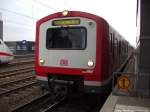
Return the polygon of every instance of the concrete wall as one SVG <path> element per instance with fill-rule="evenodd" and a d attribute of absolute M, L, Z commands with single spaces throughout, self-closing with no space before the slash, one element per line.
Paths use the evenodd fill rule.
<path fill-rule="evenodd" d="M 150 39 L 150 11 L 149 13 L 150 9 L 150 0 L 141 0 L 141 29 L 140 27 L 141 32 L 140 30 L 141 39 L 145 39 L 146 38 L 142 36 L 144 35 L 145 36 L 149 36 L 148 38 Z"/>
<path fill-rule="evenodd" d="M 150 12 L 149 14 L 150 8 L 150 0 L 138 0 L 138 3 L 141 5 L 138 5 L 138 16 L 137 20 L 138 22 L 139 38 L 138 36 L 139 41 L 140 49 L 139 47 L 140 52 L 139 63 L 139 68 L 140 72 L 143 72 L 141 73 L 145 72 L 148 73 L 146 72 L 150 72 Z"/>
<path fill-rule="evenodd" d="M 137 90 L 139 95 L 146 97 L 150 97 L 150 15 L 149 10 L 150 12 L 150 0 L 138 0 L 137 17 L 137 27 L 139 35 L 138 33 L 137 38 L 138 38 L 139 54 L 138 66 L 139 72 L 139 77 L 137 81 Z"/>
<path fill-rule="evenodd" d="M 142 39 L 140 41 L 140 54 L 139 67 L 139 71 L 143 73 L 150 73 L 150 39 Z M 150 38 L 150 36 L 148 37 L 149 38 Z M 142 38 L 144 38 L 143 36 Z"/>

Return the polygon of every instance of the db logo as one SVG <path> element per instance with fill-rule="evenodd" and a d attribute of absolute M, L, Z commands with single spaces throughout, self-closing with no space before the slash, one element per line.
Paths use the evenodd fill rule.
<path fill-rule="evenodd" d="M 63 66 L 68 66 L 68 60 L 66 59 L 61 59 L 60 61 L 60 65 Z"/>

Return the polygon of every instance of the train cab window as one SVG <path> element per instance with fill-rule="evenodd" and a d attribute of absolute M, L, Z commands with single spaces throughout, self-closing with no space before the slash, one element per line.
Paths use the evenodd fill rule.
<path fill-rule="evenodd" d="M 68 27 L 64 28 L 60 27 L 61 28 L 49 28 L 46 33 L 46 48 L 49 49 L 69 49 L 67 50 L 71 49 L 69 50 L 76 49 L 81 49 L 81 50 L 86 48 L 86 39 L 87 33 L 86 28 L 82 27 Z"/>

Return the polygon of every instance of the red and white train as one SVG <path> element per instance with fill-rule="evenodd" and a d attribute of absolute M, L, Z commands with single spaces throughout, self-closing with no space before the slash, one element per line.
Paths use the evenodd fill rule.
<path fill-rule="evenodd" d="M 89 92 L 101 92 L 110 84 L 112 76 L 113 71 L 114 71 L 128 58 L 129 54 L 129 43 L 113 28 L 102 18 L 98 16 L 91 14 L 83 12 L 75 11 L 64 11 L 53 14 L 49 15 L 37 21 L 36 32 L 36 51 L 35 53 L 36 57 L 35 66 L 36 74 L 36 78 L 44 84 L 49 85 L 50 89 L 54 90 L 59 87 L 68 85 L 71 89 L 75 90 L 80 89 L 78 90 L 83 90 Z"/>

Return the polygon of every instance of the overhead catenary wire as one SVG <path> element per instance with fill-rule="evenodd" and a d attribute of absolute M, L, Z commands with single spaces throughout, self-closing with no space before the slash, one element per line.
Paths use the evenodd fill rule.
<path fill-rule="evenodd" d="M 17 12 L 7 9 L 3 8 L 0 8 L 1 11 L 3 11 L 15 14 L 21 16 L 31 19 L 35 20 L 37 19 L 31 16 L 27 15 Z"/>
<path fill-rule="evenodd" d="M 70 5 L 69 4 L 64 1 L 66 0 L 61 0 L 65 6 L 66 6 L 71 9 L 72 9 Z M 67 10 L 69 9 L 64 9 Z"/>
<path fill-rule="evenodd" d="M 3 11 L 15 14 L 16 15 L 28 18 L 33 20 L 37 20 L 38 19 L 33 16 L 34 15 L 31 16 L 20 13 L 9 9 L 3 8 L 0 7 L 0 10 Z M 59 11 L 54 8 L 41 2 L 36 0 L 32 0 L 32 1 L 45 7 L 55 11 Z M 65 1 L 63 1 L 64 5 L 66 5 Z M 18 1 L 19 0 L 17 0 L 17 1 Z"/>
<path fill-rule="evenodd" d="M 33 29 L 34 25 L 32 25 L 26 24 L 22 22 L 18 22 L 7 19 L 5 19 L 3 20 L 7 23 L 14 24 L 18 26 L 24 27 L 32 30 L 33 32 L 34 30 Z"/>
<path fill-rule="evenodd" d="M 55 11 L 59 11 L 55 9 L 56 8 L 50 7 L 50 6 L 43 3 L 36 0 L 33 0 L 34 2 L 39 4 L 50 9 L 51 9 Z"/>
<path fill-rule="evenodd" d="M 0 9 L 2 12 L 7 12 L 18 16 L 24 17 L 29 19 L 34 20 L 34 21 L 38 19 L 34 17 L 33 15 L 27 15 L 7 8 L 0 7 Z M 24 25 L 24 26 L 29 27 L 31 28 L 31 25 L 28 25 L 23 23 L 17 22 L 16 21 L 13 21 L 9 19 L 4 19 L 5 22 L 8 22 L 13 24 L 16 24 L 18 27 L 19 25 Z M 59 11 L 52 7 L 41 2 L 37 0 L 32 0 L 34 2 L 43 6 L 51 10 L 50 10 Z M 18 1 L 18 0 L 15 0 Z M 32 4 L 33 5 L 33 4 Z M 32 6 L 33 7 L 33 6 Z"/>

